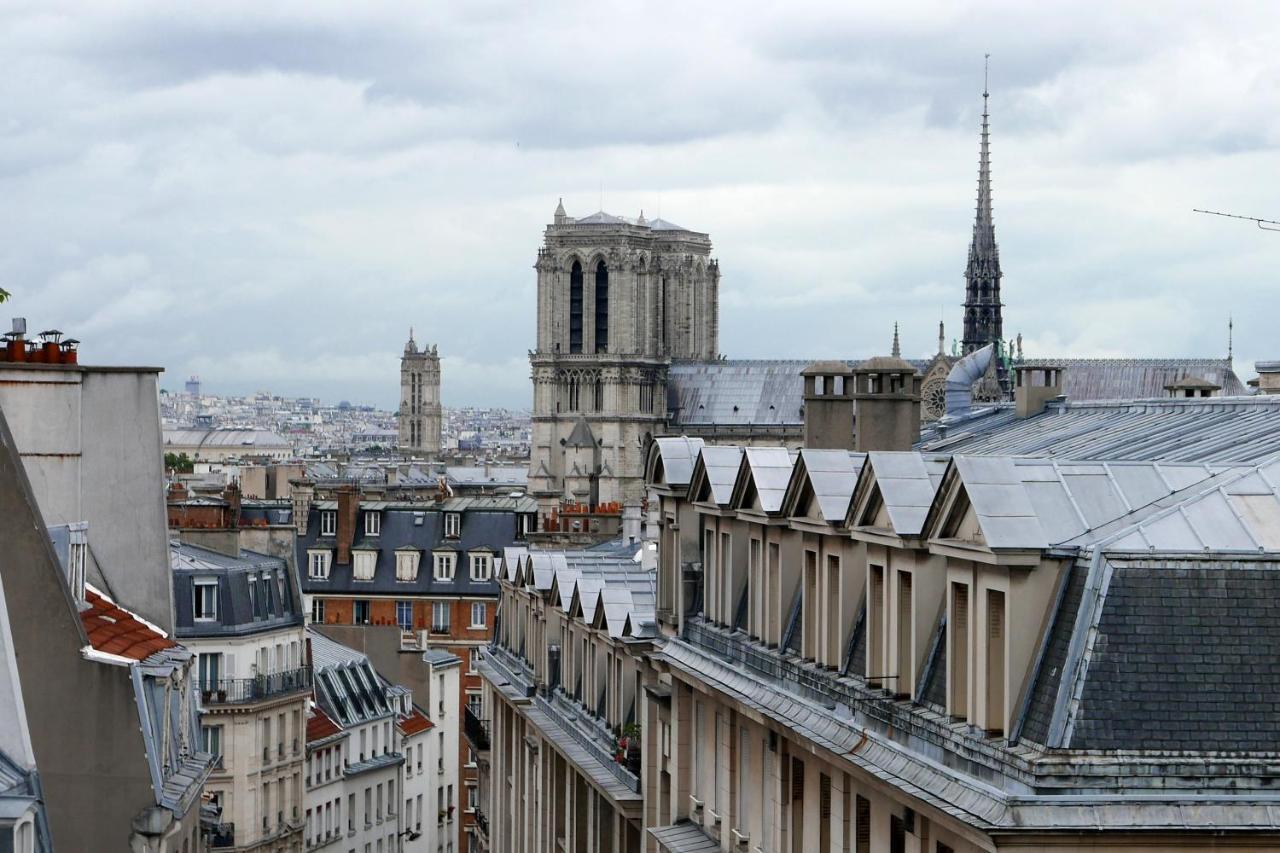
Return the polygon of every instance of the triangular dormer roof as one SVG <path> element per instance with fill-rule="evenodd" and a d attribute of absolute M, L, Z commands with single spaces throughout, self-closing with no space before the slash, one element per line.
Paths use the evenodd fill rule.
<path fill-rule="evenodd" d="M 791 476 L 795 461 L 794 452 L 782 447 L 746 447 L 741 455 L 729 505 L 733 509 L 756 509 L 769 515 L 776 515 L 781 512 L 786 488 Z"/>
<path fill-rule="evenodd" d="M 693 503 L 714 504 L 723 508 L 730 504 L 743 450 L 740 446 L 705 445 L 701 450 L 694 465 L 689 487 L 689 498 Z"/>

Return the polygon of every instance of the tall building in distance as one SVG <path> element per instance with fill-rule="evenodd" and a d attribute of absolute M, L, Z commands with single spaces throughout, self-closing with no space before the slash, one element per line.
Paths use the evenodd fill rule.
<path fill-rule="evenodd" d="M 988 88 L 984 83 L 978 188 L 976 212 L 965 275 L 966 285 L 962 347 L 964 355 L 994 343 L 999 345 L 1003 338 L 1000 288 L 1002 275 L 998 247 L 995 238 L 992 208 L 989 139 Z"/>
<path fill-rule="evenodd" d="M 558 205 L 537 257 L 537 349 L 530 356 L 534 386 L 533 435 L 529 488 L 545 509 L 566 498 L 587 503 L 639 503 L 641 493 L 644 438 L 664 432 L 668 368 L 673 360 L 709 360 L 718 357 L 718 262 L 712 258 L 709 236 L 660 219 L 631 219 L 600 212 L 578 219 L 567 216 L 562 203 Z"/>
<path fill-rule="evenodd" d="M 437 347 L 432 345 L 418 349 L 411 330 L 401 359 L 401 398 L 398 416 L 398 440 L 400 450 L 406 454 L 434 457 L 441 452 L 442 411 L 440 389 L 441 370 Z"/>

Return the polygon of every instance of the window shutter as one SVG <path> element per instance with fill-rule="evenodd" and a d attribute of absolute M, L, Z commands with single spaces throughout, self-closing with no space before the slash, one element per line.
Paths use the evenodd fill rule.
<path fill-rule="evenodd" d="M 824 774 L 820 774 L 820 816 L 823 821 L 829 821 L 831 817 L 831 778 Z"/>
<path fill-rule="evenodd" d="M 792 758 L 791 785 L 791 800 L 795 802 L 803 800 L 804 792 L 804 764 L 798 759 Z"/>
<path fill-rule="evenodd" d="M 856 796 L 856 847 L 857 853 L 870 853 L 870 801 L 860 796 Z"/>
<path fill-rule="evenodd" d="M 955 629 L 958 634 L 963 635 L 967 634 L 969 609 L 968 596 L 968 586 L 956 584 L 955 588 L 954 603 Z"/>

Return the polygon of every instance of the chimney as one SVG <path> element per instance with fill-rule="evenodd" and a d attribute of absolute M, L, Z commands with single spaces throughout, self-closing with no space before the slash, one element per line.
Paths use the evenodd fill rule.
<path fill-rule="evenodd" d="M 896 356 L 880 356 L 867 360 L 854 368 L 852 396 L 856 406 L 856 431 L 853 449 L 860 452 L 883 451 L 910 451 L 920 436 L 920 396 L 922 378 L 912 364 Z"/>
<path fill-rule="evenodd" d="M 1035 366 L 1022 364 L 1015 366 L 1015 386 L 1014 391 L 1015 411 L 1018 418 L 1028 418 L 1041 413 L 1045 408 L 1047 402 L 1063 395 L 1062 382 L 1063 368 L 1044 364 Z"/>
<path fill-rule="evenodd" d="M 1250 381 L 1250 385 L 1256 385 L 1259 393 L 1271 395 L 1280 393 L 1280 361 L 1259 361 L 1255 363 L 1255 368 L 1259 375 L 1257 379 Z"/>
<path fill-rule="evenodd" d="M 804 447 L 810 449 L 854 449 L 853 371 L 843 361 L 817 361 L 802 370 L 804 410 Z"/>
<path fill-rule="evenodd" d="M 291 491 L 292 513 L 295 529 L 298 535 L 305 535 L 307 528 L 312 500 L 314 496 L 314 485 L 310 480 L 300 479 L 291 482 Z"/>
<path fill-rule="evenodd" d="M 337 517 L 336 521 L 337 547 L 336 564 L 347 565 L 351 563 L 351 549 L 354 543 L 359 510 L 359 494 L 356 486 L 348 484 L 337 488 Z"/>
<path fill-rule="evenodd" d="M 240 489 L 237 483 L 233 482 L 226 486 L 223 496 L 228 505 L 226 523 L 230 529 L 236 529 L 239 527 L 241 508 L 241 494 Z"/>

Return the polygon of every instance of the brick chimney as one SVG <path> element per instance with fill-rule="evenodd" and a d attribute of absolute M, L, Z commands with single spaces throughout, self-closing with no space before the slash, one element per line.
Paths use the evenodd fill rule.
<path fill-rule="evenodd" d="M 241 508 L 241 492 L 237 483 L 233 482 L 227 485 L 222 496 L 227 503 L 227 516 L 225 521 L 228 528 L 235 529 L 239 527 Z"/>
<path fill-rule="evenodd" d="M 351 551 L 355 537 L 359 511 L 359 494 L 355 485 L 344 485 L 337 489 L 337 504 L 338 502 L 336 525 L 337 551 L 336 564 L 347 565 L 351 563 Z"/>

